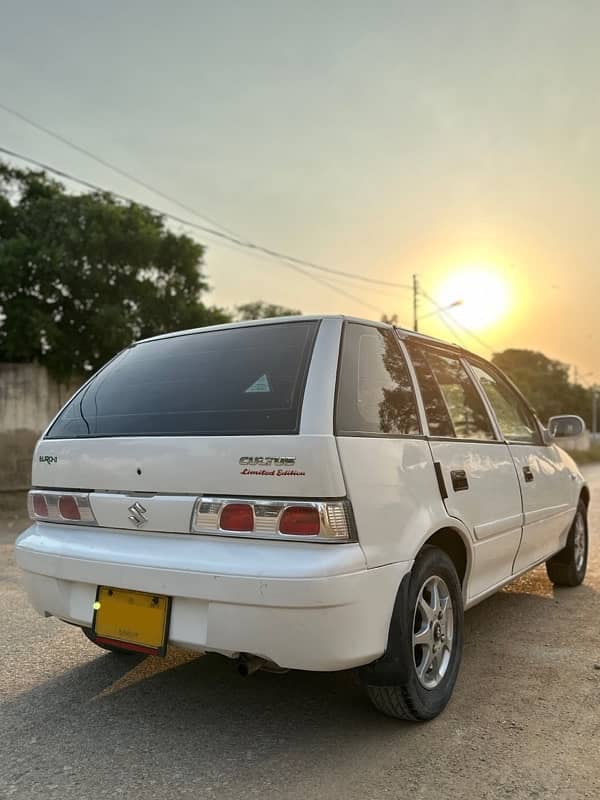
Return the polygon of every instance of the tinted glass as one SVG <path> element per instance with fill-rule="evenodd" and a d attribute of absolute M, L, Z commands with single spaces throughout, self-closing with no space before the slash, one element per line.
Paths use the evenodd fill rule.
<path fill-rule="evenodd" d="M 307 321 L 246 327 L 178 336 L 140 344 L 123 352 L 94 378 L 87 388 L 67 406 L 49 432 L 48 438 L 77 438 L 91 436 L 186 435 L 297 433 L 307 370 L 318 322 Z"/>
<path fill-rule="evenodd" d="M 420 430 L 414 392 L 406 364 L 394 333 L 388 330 L 352 323 L 345 323 L 336 406 L 336 430 L 338 434 L 351 433 L 402 435 L 418 435 Z"/>
<path fill-rule="evenodd" d="M 430 435 L 437 437 L 454 437 L 454 430 L 447 406 L 437 381 L 434 376 L 423 348 L 408 342 L 408 347 L 412 363 L 416 373 L 425 409 Z"/>
<path fill-rule="evenodd" d="M 487 371 L 482 365 L 470 364 L 489 400 L 494 411 L 503 435 L 508 441 L 531 443 L 536 443 L 540 442 L 540 436 L 533 416 L 519 397 L 505 382 L 492 372 Z"/>
<path fill-rule="evenodd" d="M 430 435 L 463 439 L 482 440 L 494 440 L 495 436 L 490 418 L 473 382 L 458 358 L 430 348 L 424 348 L 412 345 L 411 354 L 421 389 L 430 431 Z"/>
<path fill-rule="evenodd" d="M 495 436 L 490 419 L 482 400 L 469 376 L 458 358 L 442 355 L 432 351 L 427 357 L 433 373 L 443 395 L 452 423 L 456 438 L 483 440 L 494 440 Z"/>

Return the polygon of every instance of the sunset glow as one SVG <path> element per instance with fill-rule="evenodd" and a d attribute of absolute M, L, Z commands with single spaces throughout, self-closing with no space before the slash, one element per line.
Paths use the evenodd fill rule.
<path fill-rule="evenodd" d="M 491 268 L 477 267 L 454 272 L 443 278 L 435 294 L 435 299 L 443 308 L 460 301 L 460 305 L 452 309 L 451 313 L 454 318 L 465 326 L 476 331 L 484 330 L 501 321 L 510 311 L 511 299 L 509 287 L 498 272 Z"/>

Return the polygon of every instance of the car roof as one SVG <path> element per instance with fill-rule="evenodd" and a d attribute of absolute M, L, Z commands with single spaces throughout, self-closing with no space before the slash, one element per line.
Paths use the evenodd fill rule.
<path fill-rule="evenodd" d="M 333 319 L 352 322 L 396 331 L 402 339 L 408 339 L 454 349 L 463 354 L 471 355 L 477 358 L 482 358 L 458 344 L 430 336 L 405 328 L 380 321 L 370 319 L 338 314 L 323 315 L 298 315 L 239 321 L 197 328 L 174 331 L 140 340 L 136 344 L 204 332 L 276 324 L 306 321 L 320 321 L 326 319 Z"/>

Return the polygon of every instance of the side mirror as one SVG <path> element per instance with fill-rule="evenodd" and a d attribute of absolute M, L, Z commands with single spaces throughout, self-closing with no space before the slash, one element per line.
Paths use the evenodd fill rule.
<path fill-rule="evenodd" d="M 570 438 L 576 438 L 585 432 L 585 422 L 581 417 L 574 415 L 558 415 L 550 418 L 548 422 L 548 429 L 553 439 Z"/>

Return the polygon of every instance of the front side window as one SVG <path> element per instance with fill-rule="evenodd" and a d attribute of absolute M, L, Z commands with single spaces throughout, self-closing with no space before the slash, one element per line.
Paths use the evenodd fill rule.
<path fill-rule="evenodd" d="M 103 436 L 156 436 L 298 434 L 307 371 L 319 322 L 303 321 L 209 330 L 139 343 L 120 354 L 93 378 L 86 388 L 67 405 L 47 434 L 48 438 L 79 438 Z"/>
<path fill-rule="evenodd" d="M 470 364 L 493 409 L 503 436 L 507 441 L 521 443 L 540 443 L 540 437 L 538 429 L 532 414 L 517 394 L 513 391 L 509 385 L 493 372 L 486 369 L 481 365 L 472 363 Z"/>
<path fill-rule="evenodd" d="M 395 335 L 392 331 L 355 323 L 346 323 L 344 329 L 336 403 L 336 433 L 340 435 L 370 434 L 375 435 L 420 435 L 420 430 L 416 402 L 409 372 Z"/>
<path fill-rule="evenodd" d="M 458 357 L 434 349 L 413 344 L 409 346 L 413 363 L 419 383 L 427 417 L 430 435 L 437 437 L 491 441 L 496 439 L 491 421 L 476 387 Z"/>

